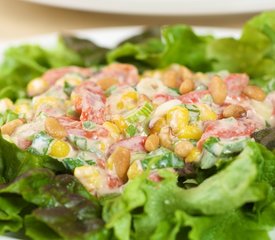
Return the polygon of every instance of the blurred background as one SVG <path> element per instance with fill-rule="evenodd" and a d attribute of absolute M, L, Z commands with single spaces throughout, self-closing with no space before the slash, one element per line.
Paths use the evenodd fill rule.
<path fill-rule="evenodd" d="M 0 0 L 0 41 L 4 42 L 9 40 L 26 38 L 35 35 L 67 30 L 93 28 L 136 25 L 157 25 L 177 23 L 184 23 L 197 26 L 211 26 L 231 28 L 240 28 L 243 24 L 245 22 L 254 15 L 254 13 L 234 14 L 226 15 L 222 14 L 218 15 L 198 16 L 191 15 L 187 16 L 156 16 L 150 15 L 124 14 L 104 13 L 83 11 L 71 9 L 59 8 L 43 5 L 35 4 L 31 2 L 20 0 Z M 125 0 L 126 4 L 127 1 L 131 2 L 132 0 Z M 97 0 L 89 0 L 92 2 Z"/>

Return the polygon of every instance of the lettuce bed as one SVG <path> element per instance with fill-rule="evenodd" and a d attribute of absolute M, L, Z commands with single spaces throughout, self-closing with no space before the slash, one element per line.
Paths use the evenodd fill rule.
<path fill-rule="evenodd" d="M 0 222 L 0 234 L 11 232 L 18 232 L 33 239 L 118 239 L 122 240 L 133 239 L 182 239 L 203 240 L 224 239 L 245 239 L 260 240 L 269 239 L 268 232 L 275 227 L 275 154 L 258 143 L 250 142 L 239 156 L 220 168 L 207 173 L 202 170 L 198 174 L 201 183 L 197 186 L 188 189 L 179 187 L 177 177 L 167 170 L 159 171 L 163 180 L 159 183 L 148 180 L 146 172 L 141 176 L 129 182 L 121 195 L 97 199 L 93 198 L 74 177 L 66 172 L 64 167 L 55 160 L 41 156 L 36 156 L 18 149 L 1 138 L 0 143 Z M 28 45 L 8 49 L 0 68 L 0 97 L 9 97 L 15 100 L 25 95 L 24 88 L 29 80 L 40 75 L 48 69 L 61 66 L 74 65 L 95 67 L 114 61 L 125 62 L 135 64 L 142 71 L 152 68 L 164 67 L 172 63 L 184 64 L 195 71 L 216 71 L 226 69 L 232 72 L 245 72 L 249 74 L 253 82 L 263 87 L 267 91 L 275 90 L 275 11 L 257 16 L 245 25 L 240 39 L 227 38 L 217 39 L 211 36 L 197 36 L 190 27 L 184 25 L 168 26 L 163 27 L 160 32 L 156 29 L 150 29 L 139 35 L 127 40 L 112 50 L 101 48 L 88 41 L 70 36 L 61 36 L 56 49 L 44 49 L 38 46 Z"/>

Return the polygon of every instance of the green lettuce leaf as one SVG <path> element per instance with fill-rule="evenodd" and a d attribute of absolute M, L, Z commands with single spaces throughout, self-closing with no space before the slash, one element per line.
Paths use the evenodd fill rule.
<path fill-rule="evenodd" d="M 40 156 L 32 154 L 26 151 L 20 149 L 14 144 L 7 141 L 0 136 L 0 174 L 2 178 L 2 181 L 10 181 L 14 179 L 21 174 L 31 169 L 44 167 L 52 170 L 56 172 L 67 172 L 63 164 L 55 159 L 51 158 L 47 156 Z"/>
<path fill-rule="evenodd" d="M 204 181 L 196 187 L 189 189 L 183 189 L 177 186 L 177 179 L 176 175 L 166 170 L 160 170 L 159 173 L 163 179 L 160 183 L 156 183 L 149 180 L 144 176 L 129 182 L 121 196 L 107 200 L 104 204 L 104 210 L 103 215 L 108 228 L 113 228 L 117 238 L 125 240 L 130 238 L 137 239 L 143 239 L 147 236 L 153 236 L 149 239 L 174 239 L 179 234 L 186 237 L 196 218 L 202 225 L 190 233 L 191 239 L 200 239 L 204 232 L 209 228 L 205 239 L 226 239 L 230 239 L 230 232 L 228 238 L 224 238 L 224 230 L 214 232 L 215 228 L 221 221 L 226 226 L 236 227 L 241 234 L 239 236 L 244 236 L 250 229 L 254 229 L 255 239 L 263 238 L 261 239 L 267 239 L 267 230 L 271 229 L 266 219 L 271 219 L 270 215 L 266 215 L 265 219 L 259 224 L 258 214 L 266 213 L 271 203 L 274 177 L 272 170 L 275 166 L 275 157 L 273 153 L 258 145 L 257 143 L 251 142 L 245 147 L 244 151 L 229 164 L 218 172 Z M 190 223 L 186 222 L 176 230 L 174 227 L 177 223 L 175 216 L 178 211 L 182 212 L 186 219 L 189 216 Z M 248 220 L 247 228 L 242 224 Z M 266 155 L 270 159 L 265 163 Z M 267 167 L 271 169 L 270 172 L 266 172 Z M 249 217 L 256 218 L 249 221 Z M 254 203 L 251 208 L 249 204 Z"/>
<path fill-rule="evenodd" d="M 109 52 L 107 58 L 109 62 L 117 61 L 137 64 L 143 68 L 151 68 L 164 67 L 173 63 L 177 63 L 185 65 L 193 70 L 204 71 L 210 70 L 211 62 L 207 59 L 206 52 L 206 47 L 208 43 L 213 38 L 209 37 L 202 37 L 195 34 L 189 26 L 183 25 L 176 25 L 172 26 L 166 26 L 161 29 L 162 34 L 161 39 L 158 37 L 150 37 L 152 38 L 145 37 L 143 41 L 139 39 L 138 43 L 127 42 Z"/>
<path fill-rule="evenodd" d="M 271 91 L 275 90 L 275 59 L 274 55 L 275 51 L 275 12 L 268 12 L 257 16 L 249 21 L 245 25 L 240 39 L 227 38 L 221 39 L 216 39 L 209 43 L 208 48 L 208 57 L 214 61 L 213 66 L 213 70 L 216 71 L 225 69 L 234 72 L 243 72 L 248 74 L 252 78 L 252 82 L 262 87 L 267 91 Z"/>

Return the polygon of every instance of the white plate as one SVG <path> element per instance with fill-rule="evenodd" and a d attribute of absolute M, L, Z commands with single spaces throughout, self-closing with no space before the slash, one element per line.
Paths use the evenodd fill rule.
<path fill-rule="evenodd" d="M 103 28 L 97 29 L 79 30 L 72 32 L 80 37 L 89 39 L 102 46 L 110 48 L 115 47 L 118 43 L 126 38 L 138 33 L 142 31 L 143 27 L 119 27 L 115 28 Z M 0 62 L 4 52 L 8 47 L 15 46 L 28 43 L 33 44 L 38 44 L 44 47 L 50 47 L 56 45 L 58 33 L 53 33 L 51 34 L 38 36 L 27 39 L 23 39 L 14 41 L 6 42 L 0 42 Z M 217 37 L 240 37 L 240 30 L 236 29 L 217 28 L 201 27 L 195 27 L 194 29 L 196 33 L 203 34 L 211 34 Z M 0 240 L 16 240 L 15 238 L 3 237 L 5 236 L 0 236 Z M 271 240 L 275 240 L 275 230 L 270 233 Z"/>
<path fill-rule="evenodd" d="M 198 0 L 25 0 L 27 1 L 51 6 L 88 11 L 93 11 L 113 13 L 148 15 L 207 15 L 230 14 L 235 14 L 257 12 L 275 9 L 275 0 Z"/>

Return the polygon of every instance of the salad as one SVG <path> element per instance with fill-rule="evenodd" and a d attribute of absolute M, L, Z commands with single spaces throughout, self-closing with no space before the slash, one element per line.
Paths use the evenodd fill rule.
<path fill-rule="evenodd" d="M 56 49 L 50 50 L 30 45 L 8 49 L 0 69 L 0 132 L 0 233 L 17 232 L 18 236 L 36 239 L 231 239 L 270 239 L 269 231 L 275 228 L 275 64 L 274 60 L 275 12 L 260 15 L 246 24 L 240 39 L 227 38 L 223 39 L 196 35 L 190 27 L 183 25 L 167 26 L 162 29 L 150 29 L 121 43 L 111 50 L 100 47 L 89 41 L 72 36 L 62 36 Z"/>

